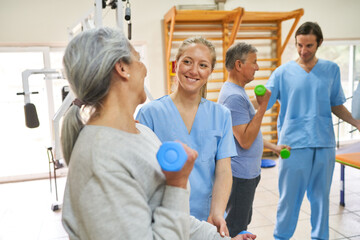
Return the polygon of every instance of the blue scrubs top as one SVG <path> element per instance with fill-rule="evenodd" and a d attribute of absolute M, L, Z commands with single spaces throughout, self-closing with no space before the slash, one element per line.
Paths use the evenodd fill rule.
<path fill-rule="evenodd" d="M 343 104 L 346 100 L 341 86 L 340 75 L 340 71 L 338 65 L 330 61 L 320 59 L 309 73 L 299 66 L 295 61 L 291 61 L 281 66 L 274 71 L 266 85 L 271 92 L 271 97 L 268 104 L 268 110 L 278 99 L 281 106 L 277 123 L 278 131 L 278 143 L 288 145 L 293 148 L 318 147 L 335 147 L 335 140 L 332 120 L 331 107 Z"/>
<path fill-rule="evenodd" d="M 179 140 L 198 152 L 198 157 L 195 162 L 194 168 L 189 177 L 191 189 L 190 200 L 190 214 L 200 220 L 207 220 L 210 210 L 212 194 L 212 190 L 215 176 L 215 165 L 217 160 L 234 156 L 236 155 L 235 142 L 234 144 L 230 111 L 223 106 L 204 99 L 202 99 L 195 117 L 190 134 L 189 134 L 178 110 L 170 97 L 168 95 L 144 105 L 139 111 L 136 119 L 153 130 L 162 142 L 169 141 Z"/>
<path fill-rule="evenodd" d="M 244 88 L 238 85 L 231 82 L 225 82 L 222 87 L 219 95 L 218 102 L 223 105 L 227 107 L 231 112 L 232 122 L 233 126 L 248 124 L 253 118 L 256 112 Z M 263 139 L 261 131 L 259 131 L 256 138 L 253 143 L 249 149 L 243 149 L 234 136 L 237 152 L 237 156 L 232 157 L 231 161 L 232 173 L 234 177 L 245 179 L 253 179 L 259 176 L 261 172 L 261 162 L 263 151 Z"/>

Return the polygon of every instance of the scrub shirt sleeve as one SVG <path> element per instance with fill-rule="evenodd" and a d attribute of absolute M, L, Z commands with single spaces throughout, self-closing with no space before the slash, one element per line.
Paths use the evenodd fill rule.
<path fill-rule="evenodd" d="M 275 70 L 271 75 L 265 86 L 267 89 L 271 91 L 271 96 L 270 98 L 267 106 L 267 110 L 269 110 L 275 103 L 279 97 L 280 93 L 279 88 L 279 75 L 277 70 Z"/>
<path fill-rule="evenodd" d="M 230 157 L 235 156 L 237 155 L 236 148 L 233 135 L 232 126 L 231 115 L 229 110 L 225 108 L 224 115 L 224 121 L 222 133 L 222 136 L 218 144 L 218 150 L 216 154 L 216 161 L 222 159 Z"/>
<path fill-rule="evenodd" d="M 149 114 L 149 111 L 145 110 L 142 107 L 138 112 L 136 118 L 140 123 L 148 127 L 152 130 L 154 130 L 154 126 L 152 116 L 151 118 L 151 114 Z"/>
<path fill-rule="evenodd" d="M 340 75 L 340 71 L 338 66 L 336 66 L 335 74 L 335 78 L 333 83 L 332 86 L 330 100 L 331 106 L 335 106 L 342 105 L 346 101 L 343 90 L 341 84 Z"/>

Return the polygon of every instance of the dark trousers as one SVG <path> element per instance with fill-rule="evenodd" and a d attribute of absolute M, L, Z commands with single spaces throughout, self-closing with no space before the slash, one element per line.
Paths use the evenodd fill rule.
<path fill-rule="evenodd" d="M 237 235 L 242 231 L 247 229 L 248 224 L 250 224 L 252 215 L 252 208 L 255 192 L 261 177 L 259 176 L 253 179 L 244 179 L 233 177 L 233 183 L 231 193 L 226 210 L 227 214 L 226 221 L 229 232 L 231 237 L 235 237 Z"/>

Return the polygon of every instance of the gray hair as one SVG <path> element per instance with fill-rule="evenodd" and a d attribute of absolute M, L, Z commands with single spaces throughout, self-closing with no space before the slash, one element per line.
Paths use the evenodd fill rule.
<path fill-rule="evenodd" d="M 244 42 L 240 42 L 233 45 L 227 50 L 225 60 L 225 66 L 228 71 L 232 70 L 234 68 L 236 60 L 240 60 L 243 64 L 245 62 L 249 53 L 256 53 L 257 51 L 257 49 L 250 44 L 248 44 Z"/>
<path fill-rule="evenodd" d="M 63 59 L 63 65 L 65 70 L 65 74 L 72 90 L 77 99 L 83 102 L 84 106 L 89 107 L 92 114 L 97 114 L 102 105 L 102 101 L 107 94 L 109 90 L 112 71 L 116 63 L 121 61 L 127 64 L 131 64 L 131 54 L 132 46 L 124 35 L 118 30 L 107 28 L 98 28 L 85 31 L 81 33 L 72 39 L 67 46 Z M 78 136 L 85 122 L 81 115 L 81 108 L 74 104 L 68 110 L 62 122 L 61 139 L 62 150 L 65 161 L 69 164 L 71 153 Z"/>
<path fill-rule="evenodd" d="M 195 36 L 197 37 L 192 37 L 185 40 L 183 42 L 179 48 L 177 53 L 176 56 L 176 61 L 178 61 L 188 47 L 192 44 L 201 44 L 205 46 L 209 49 L 211 57 L 211 69 L 213 70 L 215 66 L 216 62 L 216 52 L 215 47 L 211 42 L 204 38 L 200 36 Z M 207 87 L 207 83 L 206 82 L 202 88 L 201 87 L 200 95 L 204 98 L 206 98 Z"/>

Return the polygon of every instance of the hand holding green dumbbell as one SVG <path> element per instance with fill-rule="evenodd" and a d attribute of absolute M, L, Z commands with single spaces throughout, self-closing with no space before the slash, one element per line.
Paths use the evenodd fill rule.
<path fill-rule="evenodd" d="M 266 93 L 266 89 L 265 86 L 260 84 L 261 85 L 257 85 L 254 90 L 255 94 L 258 96 L 262 96 Z"/>
<path fill-rule="evenodd" d="M 286 159 L 290 157 L 290 152 L 287 148 L 283 148 L 280 152 L 280 155 L 282 159 Z"/>

